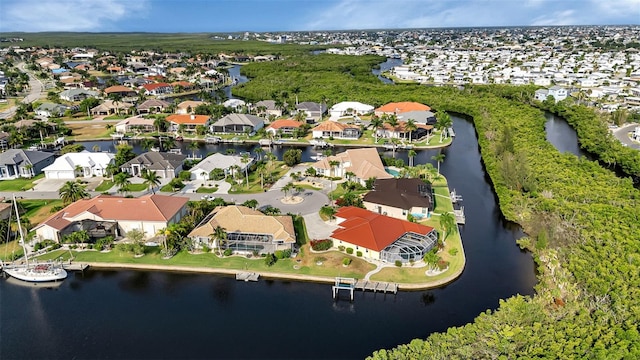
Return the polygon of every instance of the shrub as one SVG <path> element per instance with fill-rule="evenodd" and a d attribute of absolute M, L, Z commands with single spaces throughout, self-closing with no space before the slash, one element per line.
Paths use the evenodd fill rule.
<path fill-rule="evenodd" d="M 228 256 L 232 255 L 233 251 L 231 248 L 226 248 L 228 249 L 225 249 L 224 253 L 223 251 L 224 256 Z"/>
<path fill-rule="evenodd" d="M 444 270 L 448 268 L 449 264 L 449 262 L 448 261 L 440 260 L 437 263 L 437 268 L 438 266 L 439 270 Z"/>
<path fill-rule="evenodd" d="M 395 262 L 395 266 L 400 267 L 402 267 L 402 262 L 400 260 L 396 260 Z"/>
<path fill-rule="evenodd" d="M 345 246 L 341 245 L 338 247 L 339 251 L 345 251 Z"/>
<path fill-rule="evenodd" d="M 353 248 L 346 248 L 346 253 L 350 255 L 353 254 L 354 250 Z"/>
<path fill-rule="evenodd" d="M 292 253 L 292 250 L 291 249 L 287 249 L 283 251 L 283 258 L 290 258 Z"/>
<path fill-rule="evenodd" d="M 205 253 L 209 253 L 211 250 L 207 245 L 203 245 L 202 247 L 202 251 Z"/>
<path fill-rule="evenodd" d="M 179 173 L 179 179 L 183 181 L 189 181 L 191 176 L 191 173 L 188 171 L 184 170 Z"/>
<path fill-rule="evenodd" d="M 362 257 L 363 254 L 362 251 L 357 251 L 356 254 L 357 257 Z"/>
<path fill-rule="evenodd" d="M 458 253 L 458 249 L 456 248 L 453 248 L 449 249 L 448 253 L 452 256 L 454 256 Z"/>
<path fill-rule="evenodd" d="M 284 258 L 284 254 L 282 250 L 276 250 L 274 253 L 275 257 L 279 260 Z"/>
<path fill-rule="evenodd" d="M 252 254 L 254 257 L 258 257 L 259 253 L 257 250 L 254 250 L 253 249 Z"/>
<path fill-rule="evenodd" d="M 58 206 L 54 206 L 50 209 L 50 213 L 55 213 L 63 209 L 63 206 L 61 205 L 56 205 Z"/>
<path fill-rule="evenodd" d="M 322 251 L 330 249 L 333 245 L 333 244 L 332 240 L 328 239 L 323 239 L 325 240 L 313 240 L 310 242 L 312 249 L 318 251 Z"/>
<path fill-rule="evenodd" d="M 265 259 L 265 264 L 270 267 L 271 266 L 272 266 L 277 262 L 277 258 L 276 257 L 273 253 L 268 253 L 270 254 L 266 254 Z"/>
<path fill-rule="evenodd" d="M 352 259 L 350 258 L 345 257 L 344 259 L 343 257 L 343 262 L 342 260 L 343 265 L 348 266 L 352 261 Z"/>

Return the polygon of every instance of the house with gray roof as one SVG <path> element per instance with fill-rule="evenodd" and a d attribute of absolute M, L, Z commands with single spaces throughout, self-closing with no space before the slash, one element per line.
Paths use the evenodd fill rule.
<path fill-rule="evenodd" d="M 410 111 L 402 113 L 397 116 L 398 120 L 403 121 L 407 121 L 412 118 L 416 123 L 432 125 L 436 124 L 437 120 L 434 113 L 430 111 L 423 111 L 420 110 L 416 111 Z"/>
<path fill-rule="evenodd" d="M 327 108 L 325 104 L 323 104 L 312 102 L 303 102 L 296 104 L 296 109 L 294 115 L 301 111 L 305 113 L 307 123 L 313 123 L 317 122 L 321 120 L 323 115 L 327 112 Z"/>
<path fill-rule="evenodd" d="M 161 179 L 172 179 L 178 176 L 183 167 L 186 156 L 181 154 L 176 154 L 151 151 L 140 155 L 122 165 L 121 170 L 133 176 L 141 176 L 144 170 L 155 172 Z"/>
<path fill-rule="evenodd" d="M 428 217 L 429 212 L 434 210 L 431 185 L 419 179 L 413 178 L 391 178 L 389 179 L 377 179 L 374 183 L 373 190 L 367 193 L 363 198 L 363 205 L 367 210 L 399 219 L 405 220 L 409 214 L 417 218 L 424 218 Z"/>
<path fill-rule="evenodd" d="M 211 172 L 216 168 L 224 170 L 225 176 L 232 175 L 234 174 L 234 169 L 237 169 L 237 171 L 244 172 L 246 168 L 252 165 L 254 158 L 249 157 L 245 159 L 241 156 L 235 155 L 227 155 L 219 153 L 215 153 L 204 159 L 190 169 L 191 176 L 191 180 L 209 180 Z"/>
<path fill-rule="evenodd" d="M 171 105 L 167 102 L 159 99 L 148 99 L 140 104 L 136 107 L 139 114 L 143 113 L 147 113 L 162 112 Z"/>
<path fill-rule="evenodd" d="M 69 89 L 61 92 L 59 95 L 62 100 L 73 102 L 80 101 L 90 97 L 96 97 L 99 95 L 98 92 L 84 89 L 80 88 L 72 88 L 74 89 Z"/>
<path fill-rule="evenodd" d="M 283 115 L 282 109 L 277 107 L 275 100 L 263 100 L 254 104 L 253 107 L 257 111 L 259 116 L 263 116 L 267 117 L 272 115 L 276 117 L 279 117 Z"/>
<path fill-rule="evenodd" d="M 36 115 L 49 118 L 50 117 L 59 117 L 63 115 L 70 107 L 60 104 L 48 103 L 44 103 L 34 110 Z"/>
<path fill-rule="evenodd" d="M 264 127 L 264 120 L 260 117 L 248 114 L 243 114 L 233 113 L 225 116 L 213 123 L 210 127 L 210 131 L 213 133 L 236 133 L 241 134 L 246 133 L 246 131 L 253 133 Z"/>
<path fill-rule="evenodd" d="M 43 168 L 55 162 L 53 153 L 37 151 L 33 151 L 18 149 L 10 149 L 0 153 L 0 180 L 8 180 L 20 178 L 30 178 L 42 172 Z"/>

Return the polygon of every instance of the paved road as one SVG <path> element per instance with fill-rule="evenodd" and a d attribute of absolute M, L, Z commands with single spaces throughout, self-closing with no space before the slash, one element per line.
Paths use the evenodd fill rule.
<path fill-rule="evenodd" d="M 29 77 L 29 83 L 30 91 L 28 95 L 26 95 L 22 101 L 22 103 L 31 103 L 35 101 L 44 96 L 44 84 L 40 80 L 33 76 L 31 72 L 27 71 L 25 67 L 27 65 L 24 63 L 19 63 L 16 67 L 23 72 L 27 73 Z M 0 119 L 5 119 L 13 117 L 17 109 L 17 106 L 13 106 L 8 109 L 0 113 Z"/>
<path fill-rule="evenodd" d="M 635 127 L 640 126 L 639 124 L 633 123 L 634 124 L 629 124 L 619 128 L 612 131 L 613 134 L 617 139 L 628 147 L 640 150 L 640 144 L 632 142 L 629 137 L 628 133 L 634 131 Z"/>

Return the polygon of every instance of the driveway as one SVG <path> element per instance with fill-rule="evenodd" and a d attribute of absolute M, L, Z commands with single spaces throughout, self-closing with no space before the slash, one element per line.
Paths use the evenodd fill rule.
<path fill-rule="evenodd" d="M 305 223 L 309 239 L 325 239 L 329 238 L 331 234 L 334 230 L 339 227 L 333 222 L 324 222 L 319 215 L 318 212 L 308 214 L 304 215 Z"/>
<path fill-rule="evenodd" d="M 38 192 L 48 192 L 57 193 L 60 188 L 68 181 L 75 181 L 72 179 L 50 179 L 42 178 L 44 179 L 37 180 L 34 184 L 33 191 Z M 89 178 L 78 178 L 74 180 L 79 180 L 86 184 L 87 191 L 92 191 L 103 181 L 103 177 L 93 177 Z M 55 196 L 56 199 L 59 196 Z"/>
<path fill-rule="evenodd" d="M 640 126 L 639 124 L 633 123 L 634 124 L 629 124 L 616 129 L 612 131 L 613 135 L 621 142 L 628 147 L 636 149 L 640 149 L 640 144 L 633 142 L 630 138 L 628 133 L 633 132 L 636 126 Z"/>

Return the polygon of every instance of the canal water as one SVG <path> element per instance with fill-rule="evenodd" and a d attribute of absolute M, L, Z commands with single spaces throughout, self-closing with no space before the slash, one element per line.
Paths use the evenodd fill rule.
<path fill-rule="evenodd" d="M 224 276 L 162 272 L 88 270 L 83 273 L 73 273 L 55 289 L 20 286 L 0 277 L 0 359 L 143 358 L 362 358 L 381 348 L 389 348 L 470 322 L 483 311 L 497 308 L 499 300 L 516 294 L 533 295 L 536 278 L 531 255 L 520 250 L 514 241 L 523 234 L 519 227 L 503 219 L 482 165 L 474 128 L 467 120 L 453 116 L 456 138 L 451 146 L 443 151 L 446 157 L 440 169 L 464 200 L 467 224 L 460 228 L 468 264 L 461 277 L 445 287 L 430 290 L 389 294 L 356 292 L 353 303 L 343 294 L 337 301 L 332 298 L 330 285 L 265 279 L 255 282 L 239 282 Z M 418 152 L 415 163 L 432 162 L 437 150 Z M 224 146 L 206 145 L 201 152 L 224 150 Z M 314 152 L 309 148 L 304 148 L 305 160 Z M 109 141 L 98 143 L 104 147 L 112 146 Z M 406 152 L 395 155 L 406 160 Z M 237 150 L 253 148 L 236 146 Z M 282 148 L 276 148 L 275 153 L 282 153 Z"/>
<path fill-rule="evenodd" d="M 403 64 L 403 60 L 398 58 L 387 58 L 387 60 L 379 65 L 379 69 L 372 69 L 372 73 L 378 77 L 383 83 L 388 84 L 394 84 L 393 80 L 387 78 L 382 76 L 381 73 L 385 72 L 394 67 L 399 66 Z"/>
<path fill-rule="evenodd" d="M 546 138 L 556 149 L 562 153 L 570 153 L 580 157 L 592 158 L 580 148 L 576 131 L 566 122 L 566 120 L 549 112 L 545 112 L 546 123 L 545 124 Z"/>

